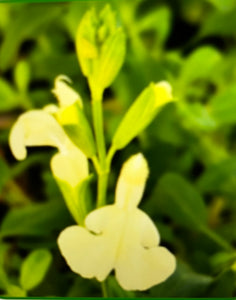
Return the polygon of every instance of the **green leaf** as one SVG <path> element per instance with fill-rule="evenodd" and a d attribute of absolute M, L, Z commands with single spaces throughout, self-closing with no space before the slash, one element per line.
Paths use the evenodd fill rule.
<path fill-rule="evenodd" d="M 210 239 L 226 250 L 228 251 L 232 251 L 231 245 L 220 236 L 212 230 L 207 226 L 207 210 L 203 200 L 201 196 L 195 188 L 189 183 L 179 175 L 174 173 L 166 173 L 160 180 L 157 187 L 154 191 L 153 198 L 158 200 L 157 204 L 160 211 L 169 216 L 178 224 L 182 225 L 188 229 L 195 230 L 199 231 L 203 233 Z"/>
<path fill-rule="evenodd" d="M 225 13 L 223 13 L 220 11 L 213 11 L 203 22 L 201 29 L 199 33 L 199 38 L 202 38 L 206 36 L 215 35 L 219 35 L 225 38 L 228 37 L 235 36 L 236 19 L 235 16 L 236 12 L 236 8 L 232 8 Z M 224 1 L 221 1 L 223 6 Z"/>
<path fill-rule="evenodd" d="M 5 296 L 10 297 L 21 297 L 19 298 L 23 297 L 22 298 L 27 296 L 26 292 L 21 287 L 11 284 L 9 284 L 7 288 L 7 295 Z"/>
<path fill-rule="evenodd" d="M 142 31 L 155 30 L 156 38 L 157 38 L 159 43 L 156 44 L 163 44 L 168 36 L 170 30 L 171 20 L 171 12 L 169 8 L 164 6 L 157 9 L 153 10 L 152 10 L 144 16 L 138 20 L 137 27 L 138 30 L 142 32 Z"/>
<path fill-rule="evenodd" d="M 9 22 L 10 18 L 10 5 L 7 3 L 2 3 L 1 1 L 0 5 L 1 11 L 0 26 L 1 30 L 7 30 L 7 26 Z"/>
<path fill-rule="evenodd" d="M 116 131 L 112 141 L 112 145 L 114 149 L 120 149 L 124 148 L 127 144 L 149 125 L 163 106 L 171 100 L 171 95 L 167 88 L 162 83 L 158 84 L 151 83 L 138 97 L 134 102 L 126 113 L 124 117 L 118 127 Z"/>
<path fill-rule="evenodd" d="M 10 22 L 4 39 L 0 49 L 0 61 L 1 63 L 0 68 L 4 71 L 13 64 L 16 58 L 19 48 L 21 44 L 25 39 L 34 38 L 42 29 L 46 26 L 53 20 L 59 16 L 62 10 L 62 7 L 51 4 L 45 5 L 39 4 L 29 5 L 24 6 L 20 13 Z"/>
<path fill-rule="evenodd" d="M 221 60 L 221 55 L 219 51 L 214 48 L 210 46 L 204 46 L 197 49 L 187 57 L 184 64 L 180 75 L 180 79 L 184 84 L 188 84 L 191 83 L 197 79 L 207 79 L 212 76 L 212 72 L 217 63 Z"/>
<path fill-rule="evenodd" d="M 225 1 L 219 0 L 207 0 L 220 10 L 223 11 L 230 11 L 232 9 L 236 6 L 236 1 L 234 0 L 223 0 Z"/>
<path fill-rule="evenodd" d="M 152 123 L 149 127 L 147 131 L 151 138 L 154 137 L 158 138 L 160 140 L 175 146 L 180 146 L 185 144 L 189 137 L 188 136 L 186 130 L 184 130 L 179 121 L 178 113 L 177 108 L 179 108 L 175 105 L 171 105 L 171 104 L 166 106 L 160 112 L 157 117 Z"/>
<path fill-rule="evenodd" d="M 203 131 L 211 131 L 216 129 L 217 125 L 216 121 L 214 119 L 206 106 L 200 103 L 194 103 L 190 104 L 186 103 L 182 103 L 178 106 L 179 110 L 179 114 L 180 113 L 183 120 L 183 122 L 188 129 L 192 130 L 196 130 L 197 129 Z"/>
<path fill-rule="evenodd" d="M 7 275 L 4 269 L 3 270 L 3 266 L 0 266 L 0 289 L 2 289 L 6 291 L 7 291 L 8 286 L 10 285 L 9 281 L 7 277 Z"/>
<path fill-rule="evenodd" d="M 209 103 L 212 116 L 214 117 L 218 124 L 222 125 L 227 124 L 234 124 L 236 121 L 236 85 L 232 85 L 234 86 L 231 86 L 223 92 L 213 97 Z"/>
<path fill-rule="evenodd" d="M 50 252 L 46 249 L 40 249 L 34 251 L 30 253 L 26 259 L 24 261 L 21 267 L 20 278 L 20 283 L 23 289 L 28 291 L 34 288 L 40 284 L 43 280 L 48 270 L 52 260 L 52 256 Z"/>
<path fill-rule="evenodd" d="M 55 230 L 59 231 L 66 227 L 71 220 L 63 202 L 57 199 L 57 201 L 53 201 L 43 204 L 34 204 L 21 208 L 12 209 L 6 216 L 2 222 L 0 229 L 0 237 L 19 236 L 48 236 L 52 234 Z"/>
<path fill-rule="evenodd" d="M 234 157 L 221 161 L 220 163 L 209 166 L 198 180 L 197 185 L 199 189 L 202 193 L 229 193 L 235 195 L 236 195 L 236 158 Z"/>
<path fill-rule="evenodd" d="M 189 266 L 182 262 L 178 261 L 176 270 L 174 274 L 168 279 L 163 283 L 156 286 L 150 290 L 150 297 L 179 297 L 181 298 L 186 297 L 203 297 L 213 280 L 213 278 L 204 274 L 200 274 L 193 271 Z"/>
<path fill-rule="evenodd" d="M 172 173 L 168 173 L 162 177 L 158 183 L 157 188 L 155 189 L 153 197 L 157 198 L 158 204 L 161 210 L 167 214 L 174 220 L 178 223 L 188 228 L 200 230 L 202 229 L 202 226 L 206 226 L 207 217 L 207 213 L 205 204 L 199 193 L 195 190 L 193 186 L 180 176 L 180 175 Z"/>
<path fill-rule="evenodd" d="M 218 298 L 233 297 L 234 293 L 235 277 L 235 273 L 231 270 L 226 270 L 219 275 L 211 285 L 209 288 L 208 293 L 208 297 L 213 298 L 217 297 Z"/>
<path fill-rule="evenodd" d="M 14 70 L 14 80 L 17 87 L 19 91 L 25 93 L 27 90 L 29 84 L 30 78 L 30 71 L 29 66 L 27 62 L 22 60 L 23 61 L 18 62 Z"/>
<path fill-rule="evenodd" d="M 18 99 L 17 94 L 13 87 L 6 81 L 5 80 L 0 78 L 0 111 L 2 112 L 6 112 L 11 110 L 15 108 L 20 106 L 19 100 Z"/>
<path fill-rule="evenodd" d="M 230 268 L 236 261 L 236 252 L 231 253 L 227 252 L 218 252 L 210 258 L 210 262 L 214 269 L 219 271 L 223 269 L 230 269 Z"/>

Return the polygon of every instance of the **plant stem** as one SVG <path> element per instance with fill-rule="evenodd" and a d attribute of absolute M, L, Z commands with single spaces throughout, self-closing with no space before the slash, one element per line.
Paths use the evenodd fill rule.
<path fill-rule="evenodd" d="M 111 163 L 111 162 L 116 151 L 116 150 L 112 145 L 110 149 L 109 149 L 106 161 L 108 169 L 109 171 Z"/>
<path fill-rule="evenodd" d="M 102 293 L 104 298 L 108 298 L 108 293 L 106 284 L 105 280 L 102 282 L 101 283 Z"/>
<path fill-rule="evenodd" d="M 98 174 L 98 192 L 97 203 L 97 207 L 101 207 L 105 205 L 106 203 L 106 194 L 108 179 L 108 171 L 104 172 L 106 173 L 102 173 Z"/>
<path fill-rule="evenodd" d="M 95 136 L 98 152 L 99 159 L 101 166 L 104 166 L 105 164 L 106 152 L 104 135 L 103 128 L 103 120 L 102 103 L 101 99 L 94 99 L 92 100 L 93 120 L 94 124 Z"/>
<path fill-rule="evenodd" d="M 97 168 L 98 174 L 98 186 L 97 207 L 100 207 L 106 204 L 106 193 L 108 177 L 109 170 L 108 170 L 106 162 L 106 151 L 104 135 L 103 126 L 103 118 L 102 103 L 102 99 L 98 98 L 99 99 L 96 98 L 92 99 L 92 105 L 93 119 L 95 135 L 99 161 L 99 168 Z"/>

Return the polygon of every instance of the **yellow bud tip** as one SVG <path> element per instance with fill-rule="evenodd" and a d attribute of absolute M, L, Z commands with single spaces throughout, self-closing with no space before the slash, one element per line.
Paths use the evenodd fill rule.
<path fill-rule="evenodd" d="M 146 181 L 149 174 L 149 170 L 147 162 L 142 153 L 137 153 L 139 154 L 134 155 L 126 162 L 125 162 L 121 171 L 121 177 L 128 183 L 134 185 L 141 185 Z"/>
<path fill-rule="evenodd" d="M 171 101 L 173 101 L 172 88 L 170 84 L 166 81 L 161 81 L 155 84 L 156 106 L 161 106 Z"/>

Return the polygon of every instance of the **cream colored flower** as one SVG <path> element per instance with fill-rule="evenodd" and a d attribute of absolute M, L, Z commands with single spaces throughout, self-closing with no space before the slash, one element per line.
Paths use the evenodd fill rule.
<path fill-rule="evenodd" d="M 79 96 L 71 87 L 67 86 L 64 80 L 69 81 L 67 77 L 61 75 L 56 78 L 54 92 L 57 96 L 59 100 L 59 108 L 55 105 L 50 105 L 41 110 L 40 109 L 27 112 L 21 115 L 13 126 L 10 133 L 9 140 L 10 147 L 13 154 L 18 160 L 22 160 L 26 158 L 27 152 L 26 147 L 31 146 L 50 146 L 58 148 L 59 152 L 52 157 L 51 166 L 54 176 L 60 180 L 65 181 L 73 187 L 77 185 L 80 181 L 88 176 L 88 162 L 86 157 L 81 150 L 72 143 L 57 120 L 53 115 L 60 114 L 61 110 L 77 101 L 81 101 Z"/>
<path fill-rule="evenodd" d="M 138 154 L 131 157 L 124 165 L 118 180 L 115 198 L 115 204 L 105 206 L 90 213 L 85 220 L 85 228 L 78 226 L 72 226 L 65 229 L 60 235 L 58 239 L 59 247 L 68 264 L 73 271 L 86 278 L 95 278 L 100 281 L 104 281 L 109 274 L 114 268 L 118 282 L 124 290 L 145 290 L 167 279 L 175 271 L 175 258 L 166 248 L 159 246 L 160 240 L 159 234 L 151 219 L 144 212 L 137 208 L 142 197 L 148 173 L 148 168 L 147 163 L 142 154 Z"/>

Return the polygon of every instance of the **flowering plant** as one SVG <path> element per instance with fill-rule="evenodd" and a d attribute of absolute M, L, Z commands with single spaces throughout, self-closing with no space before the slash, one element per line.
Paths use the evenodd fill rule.
<path fill-rule="evenodd" d="M 79 94 L 69 85 L 70 79 L 64 75 L 58 76 L 55 80 L 55 85 L 52 91 L 58 101 L 58 105 L 48 105 L 42 109 L 32 110 L 27 112 L 20 116 L 12 128 L 9 141 L 12 152 L 17 159 L 21 160 L 26 158 L 26 147 L 33 146 L 49 146 L 56 147 L 59 151 L 51 158 L 51 166 L 52 172 L 62 192 L 69 210 L 77 224 L 63 230 L 58 239 L 59 248 L 71 269 L 85 278 L 95 278 L 100 281 L 104 281 L 112 270 L 115 270 L 117 280 L 124 290 L 145 290 L 163 281 L 173 273 L 176 265 L 174 256 L 164 247 L 159 246 L 160 240 L 158 231 L 151 219 L 142 211 L 137 208 L 143 194 L 146 181 L 149 173 L 147 161 L 141 153 L 132 156 L 124 163 L 117 183 L 115 195 L 115 203 L 107 205 L 106 195 L 107 185 L 112 159 L 116 151 L 122 149 L 148 126 L 165 104 L 173 100 L 170 83 L 163 81 L 155 84 L 151 83 L 137 98 L 126 113 L 114 134 L 109 151 L 106 150 L 103 128 L 102 100 L 104 91 L 114 79 L 123 63 L 125 51 L 125 36 L 122 28 L 116 26 L 115 15 L 107 5 L 98 16 L 93 9 L 87 12 L 80 23 L 76 40 L 77 52 L 82 71 L 87 78 L 91 91 L 94 134 L 83 108 L 83 102 Z M 89 173 L 89 159 L 93 163 L 98 179 L 97 203 L 95 209 L 90 213 L 87 203 L 87 191 L 91 177 Z"/>

